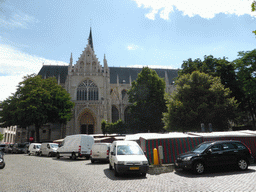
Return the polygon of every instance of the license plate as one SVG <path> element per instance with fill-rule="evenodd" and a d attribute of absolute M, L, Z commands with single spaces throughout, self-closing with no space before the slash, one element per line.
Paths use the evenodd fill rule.
<path fill-rule="evenodd" d="M 130 170 L 139 170 L 139 167 L 130 167 Z"/>

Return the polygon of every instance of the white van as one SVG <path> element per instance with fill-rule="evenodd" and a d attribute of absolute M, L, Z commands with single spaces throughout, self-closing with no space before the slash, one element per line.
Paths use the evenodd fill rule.
<path fill-rule="evenodd" d="M 73 159 L 74 160 L 78 157 L 86 157 L 86 159 L 89 159 L 90 157 L 90 153 L 92 146 L 94 143 L 94 137 L 90 135 L 84 134 L 76 134 L 78 135 L 74 135 L 66 136 L 63 141 L 59 148 L 58 147 L 56 156 L 59 160 L 60 157 L 69 157 Z"/>
<path fill-rule="evenodd" d="M 38 155 L 40 150 L 41 144 L 42 143 L 31 143 L 29 146 L 28 151 L 28 155 Z"/>
<path fill-rule="evenodd" d="M 111 143 L 95 143 L 92 145 L 91 156 L 90 154 L 91 158 L 91 163 L 94 163 L 96 161 L 104 161 L 108 162 L 109 160 L 109 154 Z"/>
<path fill-rule="evenodd" d="M 54 143 L 42 143 L 39 154 L 40 156 L 45 155 L 49 157 L 55 156 L 57 152 L 58 146 L 58 144 Z"/>
<path fill-rule="evenodd" d="M 109 168 L 110 170 L 114 169 L 115 175 L 116 176 L 117 176 L 121 173 L 139 173 L 143 175 L 141 176 L 146 176 L 146 174 L 149 168 L 149 164 L 147 159 L 139 145 L 134 141 L 114 141 L 111 146 L 110 148 L 109 163 Z"/>

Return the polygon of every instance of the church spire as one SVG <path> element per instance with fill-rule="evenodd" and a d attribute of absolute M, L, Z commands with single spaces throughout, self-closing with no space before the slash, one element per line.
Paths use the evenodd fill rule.
<path fill-rule="evenodd" d="M 72 54 L 71 52 L 70 62 L 70 66 L 72 66 L 73 62 L 73 59 Z"/>
<path fill-rule="evenodd" d="M 88 43 L 94 52 L 93 46 L 93 42 L 92 37 L 91 26 L 90 28 L 90 32 L 88 40 Z"/>

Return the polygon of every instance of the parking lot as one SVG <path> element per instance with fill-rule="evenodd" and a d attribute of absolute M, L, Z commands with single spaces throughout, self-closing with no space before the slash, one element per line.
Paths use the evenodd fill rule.
<path fill-rule="evenodd" d="M 173 172 L 156 175 L 147 174 L 146 178 L 138 175 L 124 175 L 116 178 L 113 171 L 109 170 L 108 164 L 100 163 L 91 164 L 91 160 L 79 159 L 74 161 L 67 158 L 56 159 L 56 158 L 33 156 L 29 156 L 25 154 L 5 154 L 6 167 L 0 171 L 0 191 L 256 191 L 256 166 L 254 165 L 250 166 L 248 170 L 244 172 L 238 171 L 234 169 L 223 169 L 213 170 L 202 175 L 198 176 L 186 171 Z"/>

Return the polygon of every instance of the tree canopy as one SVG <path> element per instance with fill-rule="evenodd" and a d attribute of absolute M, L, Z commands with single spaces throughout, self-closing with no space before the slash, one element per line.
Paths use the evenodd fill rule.
<path fill-rule="evenodd" d="M 202 73 L 198 71 L 195 71 L 190 74 L 181 75 L 175 83 L 176 89 L 168 98 L 167 106 L 168 110 L 164 115 L 163 119 L 165 124 L 165 128 L 169 131 L 190 131 L 194 130 L 196 131 L 200 130 L 201 122 L 207 125 L 211 122 L 213 129 L 218 130 L 225 130 L 228 126 L 228 121 L 235 118 L 235 111 L 237 107 L 237 103 L 235 99 L 230 97 L 230 92 L 229 88 L 225 88 L 221 81 L 219 77 L 214 77 L 208 74 Z"/>
<path fill-rule="evenodd" d="M 241 104 L 242 103 L 244 110 L 248 111 L 253 122 L 253 126 L 255 127 L 255 123 L 256 105 L 256 88 L 255 90 L 256 84 L 256 49 L 255 49 L 251 51 L 241 52 L 240 51 L 238 55 L 239 57 L 238 59 L 234 61 L 236 67 L 237 73 L 237 78 L 239 82 L 240 88 L 243 94 L 242 100 Z"/>
<path fill-rule="evenodd" d="M 1 120 L 4 126 L 18 125 L 24 128 L 31 125 L 35 125 L 36 135 L 36 141 L 39 142 L 39 130 L 41 126 L 47 123 L 59 123 L 64 124 L 71 119 L 72 115 L 72 110 L 74 103 L 70 100 L 71 98 L 67 91 L 59 85 L 54 77 L 45 79 L 43 79 L 39 76 L 34 74 L 24 77 L 23 81 L 19 83 L 16 93 L 8 98 L 2 103 L 4 109 L 0 112 Z"/>
<path fill-rule="evenodd" d="M 0 141 L 2 141 L 4 137 L 4 135 L 0 133 Z"/>
<path fill-rule="evenodd" d="M 129 98 L 129 102 L 132 104 L 130 109 L 131 117 L 131 122 L 130 129 L 132 129 L 136 132 L 158 132 L 162 130 L 164 125 L 162 121 L 162 113 L 166 111 L 166 101 L 164 97 L 165 91 L 165 81 L 157 75 L 156 71 L 153 70 L 145 66 L 139 74 L 138 73 L 138 78 L 132 82 L 132 86 L 128 92 Z"/>

